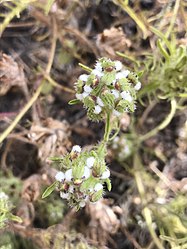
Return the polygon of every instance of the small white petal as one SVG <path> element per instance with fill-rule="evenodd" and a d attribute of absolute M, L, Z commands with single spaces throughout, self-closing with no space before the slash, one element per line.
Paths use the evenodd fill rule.
<path fill-rule="evenodd" d="M 75 152 L 80 153 L 81 151 L 81 147 L 78 145 L 76 145 L 72 147 L 72 152 Z"/>
<path fill-rule="evenodd" d="M 76 93 L 76 95 L 75 95 L 77 99 L 82 100 L 83 99 L 83 95 L 81 94 Z"/>
<path fill-rule="evenodd" d="M 123 77 L 127 78 L 126 77 L 129 75 L 130 71 L 128 70 L 124 70 L 122 71 Z"/>
<path fill-rule="evenodd" d="M 60 192 L 60 197 L 63 199 L 69 199 L 70 198 L 70 194 L 68 193 L 66 193 Z"/>
<path fill-rule="evenodd" d="M 100 178 L 102 179 L 106 179 L 110 177 L 110 173 L 109 169 L 106 169 L 102 174 Z"/>
<path fill-rule="evenodd" d="M 117 117 L 118 117 L 122 114 L 121 113 L 114 109 L 113 111 L 113 115 Z"/>
<path fill-rule="evenodd" d="M 100 71 L 96 69 L 92 70 L 92 73 L 97 76 L 100 77 L 104 76 L 103 75 L 103 72 Z"/>
<path fill-rule="evenodd" d="M 88 159 L 87 157 L 86 164 L 88 168 L 92 168 L 95 162 L 95 158 L 93 157 L 89 157 Z"/>
<path fill-rule="evenodd" d="M 119 98 L 119 91 L 115 89 L 111 90 L 111 92 L 114 96 L 115 98 Z"/>
<path fill-rule="evenodd" d="M 123 74 L 120 72 L 119 71 L 116 75 L 116 79 L 118 80 L 124 78 Z"/>
<path fill-rule="evenodd" d="M 113 141 L 114 143 L 118 143 L 120 139 L 118 136 L 116 136 Z"/>
<path fill-rule="evenodd" d="M 134 89 L 138 91 L 139 90 L 141 89 L 141 82 L 139 80 L 138 82 L 134 87 Z"/>
<path fill-rule="evenodd" d="M 132 102 L 133 98 L 132 97 L 128 91 L 124 91 L 121 93 L 121 97 L 125 100 L 130 101 L 128 102 Z"/>
<path fill-rule="evenodd" d="M 7 200 L 9 199 L 8 194 L 7 196 L 4 192 L 0 192 L 0 199 Z"/>
<path fill-rule="evenodd" d="M 96 105 L 95 108 L 94 112 L 95 114 L 99 114 L 102 110 L 102 108 L 98 105 Z"/>
<path fill-rule="evenodd" d="M 99 191 L 103 189 L 103 185 L 101 183 L 97 183 L 94 188 L 94 191 Z"/>
<path fill-rule="evenodd" d="M 116 71 L 120 71 L 122 68 L 122 63 L 119 61 L 115 61 L 115 65 Z"/>
<path fill-rule="evenodd" d="M 95 66 L 95 68 L 97 71 L 102 72 L 102 66 L 100 62 L 97 62 Z"/>
<path fill-rule="evenodd" d="M 83 98 L 85 98 L 90 94 L 87 92 L 83 92 L 82 94 Z"/>
<path fill-rule="evenodd" d="M 59 171 L 55 176 L 55 179 L 60 182 L 62 182 L 65 178 L 65 174 L 63 172 Z"/>
<path fill-rule="evenodd" d="M 70 184 L 68 191 L 68 192 L 73 193 L 74 191 L 74 187 L 71 185 Z"/>
<path fill-rule="evenodd" d="M 160 204 L 165 204 L 166 203 L 166 199 L 162 197 L 158 197 L 157 199 L 156 197 L 156 202 Z"/>
<path fill-rule="evenodd" d="M 84 87 L 84 91 L 88 93 L 89 93 L 93 90 L 89 85 L 85 85 Z"/>
<path fill-rule="evenodd" d="M 65 177 L 66 181 L 71 181 L 72 179 L 72 169 L 70 169 L 65 172 Z"/>
<path fill-rule="evenodd" d="M 129 146 L 126 145 L 123 150 L 123 151 L 125 154 L 129 154 L 130 152 Z"/>
<path fill-rule="evenodd" d="M 84 179 L 88 179 L 90 177 L 91 173 L 91 171 L 89 167 L 85 166 L 84 170 L 84 174 L 83 175 Z"/>
<path fill-rule="evenodd" d="M 97 101 L 96 101 L 99 106 L 104 107 L 104 104 L 101 98 L 99 97 L 97 97 Z"/>
<path fill-rule="evenodd" d="M 118 145 L 114 143 L 113 145 L 112 143 L 112 147 L 115 151 L 118 147 Z"/>
<path fill-rule="evenodd" d="M 86 82 L 89 76 L 90 75 L 83 74 L 79 76 L 79 80 Z"/>
<path fill-rule="evenodd" d="M 86 202 L 85 201 L 81 201 L 79 204 L 80 207 L 84 207 L 86 204 Z"/>

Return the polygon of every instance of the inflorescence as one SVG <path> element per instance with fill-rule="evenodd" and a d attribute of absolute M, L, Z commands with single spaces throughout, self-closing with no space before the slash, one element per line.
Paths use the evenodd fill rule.
<path fill-rule="evenodd" d="M 120 61 L 111 61 L 110 59 L 102 58 L 97 61 L 94 69 L 93 69 L 90 74 L 81 74 L 78 80 L 75 84 L 76 94 L 76 98 L 83 103 L 88 112 L 88 117 L 92 120 L 101 120 L 105 118 L 106 112 L 111 112 L 114 116 L 118 117 L 125 112 L 133 112 L 136 108 L 135 102 L 136 98 L 136 92 L 141 89 L 141 84 L 136 74 L 124 68 Z"/>
<path fill-rule="evenodd" d="M 81 151 L 81 147 L 78 145 L 73 146 L 72 151 L 63 157 L 64 158 L 59 157 L 51 159 L 54 161 L 60 166 L 61 170 L 55 176 L 56 181 L 46 189 L 42 196 L 44 198 L 51 194 L 53 190 L 57 188 L 59 191 L 62 199 L 66 199 L 71 207 L 76 207 L 77 210 L 85 206 L 86 202 L 95 202 L 102 198 L 105 185 L 109 191 L 111 190 L 110 173 L 105 161 L 107 143 L 111 140 L 110 136 L 112 129 L 116 129 L 114 124 L 117 122 L 111 122 L 112 115 L 117 121 L 124 112 L 133 112 L 136 108 L 136 92 L 141 89 L 141 84 L 136 74 L 124 68 L 120 61 L 112 61 L 106 58 L 102 58 L 97 61 L 94 69 L 89 69 L 90 74 L 82 74 L 75 84 L 76 96 L 77 99 L 70 101 L 70 104 L 74 104 L 78 102 L 82 102 L 87 110 L 88 117 L 94 121 L 105 121 L 105 133 L 102 141 L 90 151 Z"/>
<path fill-rule="evenodd" d="M 78 209 L 85 206 L 86 201 L 95 202 L 101 198 L 103 194 L 103 185 L 106 183 L 110 191 L 110 182 L 109 178 L 110 176 L 110 172 L 106 165 L 105 161 L 104 156 L 98 157 L 98 150 L 93 150 L 89 152 L 85 151 L 81 152 L 81 146 L 75 145 L 72 149 L 70 153 L 68 153 L 62 160 L 61 158 L 60 164 L 63 169 L 56 174 L 55 178 L 58 183 L 58 188 L 60 191 L 60 197 L 67 200 L 70 206 L 74 206 Z"/>

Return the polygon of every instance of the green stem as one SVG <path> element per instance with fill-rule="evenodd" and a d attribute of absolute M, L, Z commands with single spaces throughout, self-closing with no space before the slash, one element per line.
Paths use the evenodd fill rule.
<path fill-rule="evenodd" d="M 29 109 L 31 108 L 34 103 L 38 98 L 41 92 L 44 85 L 44 82 L 40 84 L 40 85 L 34 94 L 29 101 L 23 108 L 13 121 L 7 129 L 1 134 L 0 135 L 0 142 L 1 144 L 4 140 L 12 131 L 16 126 L 18 123 Z"/>
<path fill-rule="evenodd" d="M 180 1 L 182 0 L 176 0 L 175 3 L 173 14 L 170 21 L 170 25 L 165 35 L 167 39 L 169 37 L 172 31 L 175 24 L 176 19 L 177 17 L 178 11 L 180 7 Z"/>
<path fill-rule="evenodd" d="M 177 103 L 175 99 L 172 99 L 171 102 L 171 108 L 170 112 L 167 116 L 162 123 L 155 127 L 154 129 L 143 135 L 139 138 L 139 141 L 142 142 L 151 137 L 155 135 L 161 130 L 165 128 L 170 123 L 176 112 L 177 107 Z"/>
<path fill-rule="evenodd" d="M 82 68 L 89 73 L 93 72 L 91 71 L 93 70 L 89 67 L 81 63 L 77 64 Z"/>
<path fill-rule="evenodd" d="M 141 200 L 142 204 L 144 207 L 144 209 L 142 211 L 144 217 L 148 228 L 150 233 L 152 237 L 154 242 L 159 249 L 164 249 L 164 248 L 156 234 L 156 233 L 152 225 L 153 224 L 151 212 L 150 208 L 147 206 L 146 195 L 142 177 L 144 169 L 141 166 L 141 162 L 138 153 L 135 153 L 134 158 L 133 167 L 134 165 L 134 171 L 135 169 L 134 175 L 137 187 Z"/>
<path fill-rule="evenodd" d="M 105 130 L 103 139 L 100 146 L 98 150 L 98 154 L 102 155 L 101 156 L 105 154 L 106 147 L 109 140 L 110 133 L 111 131 L 111 127 L 110 123 L 111 113 L 107 113 L 107 116 L 105 126 Z"/>
<path fill-rule="evenodd" d="M 109 141 L 109 137 L 111 129 L 110 124 L 110 118 L 111 114 L 109 113 L 107 113 L 107 117 L 105 126 L 104 141 L 106 143 Z"/>

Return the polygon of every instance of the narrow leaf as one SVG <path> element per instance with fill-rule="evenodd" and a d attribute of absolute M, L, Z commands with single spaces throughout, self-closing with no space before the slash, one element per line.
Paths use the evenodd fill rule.
<path fill-rule="evenodd" d="M 53 192 L 56 187 L 58 182 L 56 181 L 46 189 L 42 195 L 42 199 L 46 198 L 48 196 Z"/>

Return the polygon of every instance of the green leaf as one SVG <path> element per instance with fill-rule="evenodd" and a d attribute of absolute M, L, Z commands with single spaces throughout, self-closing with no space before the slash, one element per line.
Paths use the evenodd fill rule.
<path fill-rule="evenodd" d="M 54 0 L 48 0 L 45 7 L 45 13 L 47 16 L 51 8 L 53 3 L 54 3 Z"/>
<path fill-rule="evenodd" d="M 46 198 L 48 196 L 53 192 L 56 187 L 58 182 L 56 181 L 46 189 L 42 195 L 42 199 Z"/>
<path fill-rule="evenodd" d="M 106 182 L 108 191 L 111 191 L 111 187 L 112 188 L 110 179 L 106 179 L 105 182 Z"/>
<path fill-rule="evenodd" d="M 70 105 L 80 104 L 81 103 L 80 100 L 76 99 L 72 99 L 74 100 L 71 100 L 67 103 Z"/>
<path fill-rule="evenodd" d="M 10 214 L 9 219 L 12 219 L 10 220 L 15 221 L 19 223 L 22 223 L 23 221 L 21 218 L 12 214 Z"/>

